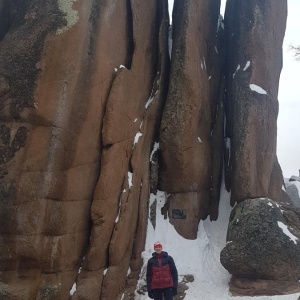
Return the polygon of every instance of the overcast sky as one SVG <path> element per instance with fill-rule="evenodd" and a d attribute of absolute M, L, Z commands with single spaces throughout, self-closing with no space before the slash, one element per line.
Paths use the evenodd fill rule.
<path fill-rule="evenodd" d="M 277 150 L 278 158 L 285 177 L 289 177 L 292 175 L 299 175 L 300 163 L 300 82 L 299 78 L 300 70 L 300 62 L 295 61 L 293 54 L 289 49 L 289 44 L 300 45 L 300 35 L 299 33 L 300 25 L 298 21 L 300 9 L 300 0 L 288 0 L 288 15 L 286 32 L 283 47 L 283 69 L 281 74 L 279 90 L 279 100 L 280 108 L 278 120 L 278 127 Z M 224 14 L 226 0 L 221 0 L 221 13 Z M 169 0 L 169 9 L 172 10 L 174 0 Z"/>
<path fill-rule="evenodd" d="M 288 50 L 290 44 L 300 45 L 300 37 L 299 32 L 300 26 L 299 22 L 300 2 L 299 0 L 288 0 L 288 15 L 286 32 L 283 47 L 283 69 L 281 74 L 279 92 L 279 100 L 280 108 L 278 120 L 278 140 L 277 151 L 280 165 L 282 166 L 284 177 L 290 177 L 291 175 L 295 175 L 299 176 L 300 162 L 300 90 L 300 82 L 299 78 L 300 72 L 300 62 L 295 61 L 292 52 Z"/>

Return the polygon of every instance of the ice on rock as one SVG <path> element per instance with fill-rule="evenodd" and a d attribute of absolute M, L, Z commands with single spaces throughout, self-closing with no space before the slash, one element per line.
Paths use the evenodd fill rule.
<path fill-rule="evenodd" d="M 255 84 L 250 84 L 249 86 L 251 90 L 257 92 L 257 93 L 266 95 L 267 93 L 264 89 L 259 86 Z"/>

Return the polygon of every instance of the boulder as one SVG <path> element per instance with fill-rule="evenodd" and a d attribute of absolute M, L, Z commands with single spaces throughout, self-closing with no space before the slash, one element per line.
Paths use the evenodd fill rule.
<path fill-rule="evenodd" d="M 289 181 L 286 185 L 286 192 L 291 200 L 294 206 L 300 207 L 300 182 L 295 180 L 296 181 Z"/>
<path fill-rule="evenodd" d="M 298 282 L 300 275 L 300 210 L 290 205 L 284 205 L 280 206 L 272 200 L 268 198 L 258 198 L 254 199 L 248 199 L 237 205 L 233 210 L 231 214 L 227 234 L 227 243 L 221 252 L 220 260 L 223 266 L 232 274 L 238 278 L 249 278 L 271 280 Z"/>

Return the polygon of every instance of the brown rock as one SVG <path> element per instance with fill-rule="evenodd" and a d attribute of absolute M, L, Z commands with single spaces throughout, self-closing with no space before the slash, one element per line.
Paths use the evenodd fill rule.
<path fill-rule="evenodd" d="M 185 203 L 189 198 L 183 193 L 199 193 L 198 206 L 201 210 L 196 212 L 196 218 L 199 222 L 199 216 L 207 216 L 207 208 L 210 200 L 208 192 L 211 188 L 212 164 L 211 143 L 212 119 L 212 109 L 217 100 L 210 91 L 210 77 L 213 70 L 213 58 L 210 54 L 214 52 L 214 47 L 216 43 L 215 33 L 217 28 L 217 24 L 220 0 L 213 1 L 203 1 L 199 3 L 190 1 L 178 1 L 174 3 L 173 22 L 173 40 L 172 59 L 169 90 L 160 130 L 160 145 L 162 160 L 160 172 L 160 188 L 170 194 L 176 194 L 176 204 L 178 208 L 195 205 Z M 194 237 L 197 231 L 193 231 L 198 227 L 194 225 L 191 234 Z M 179 194 L 184 195 L 180 201 Z M 211 82 L 218 81 L 215 77 Z"/>
<path fill-rule="evenodd" d="M 217 219 L 221 180 L 224 142 L 223 135 L 224 116 L 223 93 L 225 82 L 222 74 L 225 52 L 224 32 L 220 26 L 216 37 L 220 0 L 190 1 L 175 1 L 174 16 L 174 38 L 171 73 L 169 69 L 168 42 L 168 4 L 166 0 L 94 1 L 90 0 L 41 2 L 37 0 L 11 1 L 0 0 L 0 252 L 0 298 L 13 300 L 46 299 L 102 300 L 133 299 L 135 288 L 143 261 L 140 255 L 144 249 L 147 227 L 149 190 L 155 194 L 158 185 L 170 195 L 163 211 L 180 234 L 189 239 L 197 238 L 198 222 L 210 215 L 211 220 Z M 229 65 L 231 72 L 240 53 L 253 57 L 247 76 L 258 82 L 264 75 L 268 80 L 268 102 L 249 91 L 241 98 L 246 103 L 248 119 L 243 119 L 243 109 L 236 104 L 244 78 L 226 83 L 234 113 L 227 106 L 228 138 L 232 139 L 231 163 L 226 171 L 229 176 L 226 180 L 232 186 L 234 202 L 248 194 L 255 195 L 260 188 L 276 198 L 282 186 L 282 174 L 275 156 L 276 133 L 273 127 L 277 109 L 277 82 L 280 66 L 273 63 L 281 54 L 279 47 L 283 34 L 284 10 L 280 12 L 280 19 L 274 33 L 269 29 L 274 22 L 275 11 L 285 7 L 277 1 L 270 11 L 264 10 L 264 4 L 255 1 L 251 4 L 236 4 L 237 14 L 243 16 L 235 23 L 228 18 L 229 28 L 240 28 L 247 38 L 229 42 L 230 50 L 238 45 L 250 47 L 248 52 L 238 47 Z M 246 12 L 249 7 L 249 17 L 257 21 L 258 29 L 255 37 L 267 36 L 260 49 L 256 49 L 246 29 Z M 284 216 L 295 228 L 295 234 L 299 234 L 298 211 L 286 209 Z M 185 296 L 186 282 L 194 279 L 187 276 L 179 286 L 177 299 Z M 150 158 L 154 143 L 159 140 L 161 150 L 155 154 L 150 168 Z M 263 170 L 247 165 L 248 153 L 255 166 L 262 164 Z M 253 112 L 259 112 L 259 123 L 263 130 L 258 131 Z M 237 127 L 249 132 L 244 141 Z M 70 296 L 70 289 L 76 285 L 76 292 Z M 266 134 L 271 138 L 264 145 Z M 259 13 L 266 17 L 263 23 Z M 269 53 L 268 42 L 273 46 Z M 249 98 L 255 105 L 248 105 Z"/>
<path fill-rule="evenodd" d="M 205 202 L 200 198 L 209 197 L 206 195 L 201 195 L 201 193 L 185 193 L 181 194 L 177 193 L 176 194 L 172 194 L 168 197 L 169 205 L 169 211 L 170 223 L 173 224 L 178 233 L 186 238 L 191 239 L 196 239 L 197 237 L 198 226 L 200 219 L 206 217 L 200 214 L 207 210 L 207 208 L 202 206 Z"/>
<path fill-rule="evenodd" d="M 112 85 L 108 100 L 102 128 L 104 148 L 101 160 L 100 176 L 96 187 L 92 209 L 93 226 L 89 248 L 83 269 L 107 268 L 98 297 L 102 299 L 118 299 L 122 296 L 125 285 L 129 267 L 131 268 L 131 278 L 128 282 L 127 293 L 132 291 L 137 281 L 142 262 L 140 258 L 144 247 L 147 222 L 147 204 L 149 196 L 149 157 L 156 136 L 165 94 L 165 86 L 168 74 L 166 38 L 167 26 L 167 5 L 165 1 L 159 4 L 155 1 L 144 3 L 133 1 L 130 8 L 132 13 L 135 44 L 135 49 L 130 68 L 126 69 L 122 68 Z M 153 25 L 159 16 L 158 26 L 152 31 Z M 148 14 L 148 18 L 140 20 L 140 16 Z M 158 38 L 161 44 L 156 43 Z M 151 78 L 154 73 L 156 77 Z M 145 45 L 145 36 L 147 41 Z"/>
<path fill-rule="evenodd" d="M 90 206 L 99 171 L 99 162 L 101 151 L 101 126 L 107 98 L 115 75 L 114 67 L 122 65 L 129 66 L 132 53 L 132 39 L 126 38 L 131 35 L 127 4 L 121 1 L 110 15 L 109 7 L 94 5 L 92 1 L 76 1 L 72 7 L 66 7 L 77 22 L 69 24 L 55 1 L 42 6 L 36 1 L 24 1 L 19 6 L 14 4 L 4 13 L 10 13 L 16 22 L 6 34 L 1 46 L 0 56 L 1 82 L 1 96 L 4 95 L 0 117 L 3 149 L 1 153 L 1 199 L 0 215 L 7 216 L 1 220 L 0 232 L 6 234 L 2 239 L 4 250 L 1 256 L 1 271 L 19 272 L 18 268 L 22 268 L 25 278 L 34 282 L 34 286 L 28 284 L 24 296 L 28 299 L 46 299 L 46 294 L 53 299 L 67 299 L 82 259 L 90 234 Z M 18 285 L 23 286 L 22 279 L 19 284 L 15 276 L 10 276 L 5 286 L 11 300 L 18 296 Z M 58 274 L 57 281 L 43 283 L 44 274 Z M 107 30 L 108 26 L 116 34 L 114 39 Z M 40 272 L 29 272 L 33 267 Z"/>
<path fill-rule="evenodd" d="M 230 177 L 231 187 L 231 204 L 242 201 L 247 198 L 266 197 L 273 193 L 275 184 L 271 183 L 272 172 L 276 163 L 276 123 L 278 111 L 278 102 L 277 98 L 279 77 L 282 66 L 282 41 L 284 36 L 287 13 L 287 1 L 245 1 L 229 0 L 226 7 L 225 22 L 228 40 L 228 57 L 226 107 L 227 122 L 226 127 L 226 136 L 231 140 L 230 163 L 232 170 Z M 250 88 L 251 83 L 265 90 L 262 94 Z M 272 195 L 276 200 L 280 195 Z"/>

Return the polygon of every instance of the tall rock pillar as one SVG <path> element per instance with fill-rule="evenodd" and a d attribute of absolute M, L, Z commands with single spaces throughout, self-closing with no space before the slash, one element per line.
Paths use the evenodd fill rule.
<path fill-rule="evenodd" d="M 160 172 L 160 188 L 169 194 L 168 202 L 170 219 L 179 233 L 188 238 L 196 238 L 199 220 L 206 217 L 209 213 L 212 185 L 212 136 L 216 115 L 217 93 L 211 92 L 211 86 L 215 86 L 215 91 L 219 89 L 220 73 L 214 69 L 217 62 L 216 36 L 220 4 L 219 0 L 189 1 L 175 0 L 173 14 L 173 43 L 169 89 L 160 130 L 161 167 Z M 219 102 L 219 112 L 221 112 L 221 106 Z M 222 140 L 222 136 L 217 139 Z"/>
<path fill-rule="evenodd" d="M 227 36 L 226 93 L 226 127 L 227 149 L 229 159 L 226 163 L 227 169 L 227 188 L 231 190 L 231 203 L 239 202 L 245 199 L 260 197 L 269 197 L 275 200 L 280 198 L 280 191 L 283 181 L 276 155 L 278 100 L 277 101 L 279 78 L 282 66 L 282 42 L 284 37 L 287 14 L 287 0 L 252 1 L 242 0 L 228 0 L 225 15 L 225 28 Z"/>

